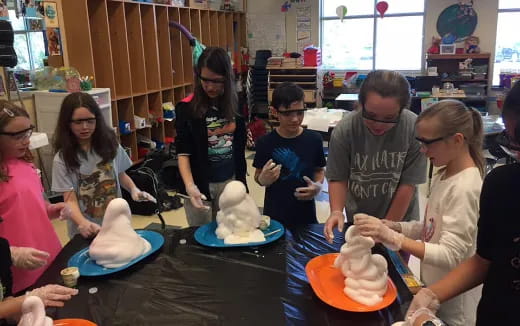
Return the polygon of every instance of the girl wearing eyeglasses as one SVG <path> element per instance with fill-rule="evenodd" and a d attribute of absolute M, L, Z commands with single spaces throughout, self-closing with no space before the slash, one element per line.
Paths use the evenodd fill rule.
<path fill-rule="evenodd" d="M 229 56 L 223 48 L 209 47 L 203 51 L 197 62 L 195 69 L 195 78 L 194 93 L 186 98 L 176 105 L 176 135 L 175 144 L 178 157 L 179 169 L 183 182 L 184 189 L 180 189 L 179 193 L 185 193 L 190 199 L 183 201 L 189 226 L 206 224 L 215 219 L 218 208 L 219 197 L 225 185 L 233 179 L 246 183 L 246 168 L 245 155 L 246 133 L 244 120 L 238 114 L 238 102 L 234 76 Z"/>
<path fill-rule="evenodd" d="M 481 192 L 476 247 L 476 253 L 439 280 L 418 292 L 411 304 L 407 315 L 412 316 L 425 309 L 431 313 L 436 313 L 439 303 L 450 302 L 456 296 L 483 283 L 482 296 L 478 305 L 476 317 L 476 325 L 518 325 L 518 309 L 520 305 L 520 201 L 518 195 L 518 191 L 520 183 L 520 162 L 512 164 L 498 167 L 492 170 L 485 178 Z M 520 151 L 520 83 L 516 83 L 505 99 L 503 109 L 503 118 L 505 123 L 509 146 L 511 150 Z"/>
<path fill-rule="evenodd" d="M 479 199 L 484 171 L 484 160 L 482 152 L 483 132 L 483 123 L 479 112 L 466 107 L 462 102 L 454 100 L 446 100 L 433 105 L 418 116 L 416 127 L 417 140 L 421 143 L 421 150 L 433 165 L 440 168 L 433 181 L 426 209 L 424 222 L 396 222 L 381 220 L 367 215 L 361 214 L 355 216 L 355 224 L 359 226 L 362 235 L 372 237 L 392 250 L 403 250 L 421 259 L 421 281 L 427 285 L 433 284 L 465 259 L 469 258 L 475 251 L 475 245 L 479 207 Z M 480 295 L 480 288 L 458 296 L 442 304 L 439 310 L 439 317 L 451 326 L 473 325 L 476 308 L 475 304 Z"/>
<path fill-rule="evenodd" d="M 414 127 L 417 116 L 407 108 L 410 101 L 410 90 L 409 83 L 399 72 L 380 70 L 369 73 L 360 90 L 359 97 L 360 109 L 349 114 L 334 128 L 329 145 L 329 153 L 326 170 L 326 176 L 329 183 L 329 196 L 331 213 L 324 227 L 324 233 L 327 240 L 332 243 L 334 236 L 333 230 L 337 225 L 340 233 L 343 229 L 345 217 L 343 212 L 344 208 L 350 222 L 356 213 L 364 213 L 381 218 L 395 221 L 419 219 L 419 209 L 416 185 L 426 182 L 426 159 L 420 152 L 420 144 L 415 140 Z"/>
<path fill-rule="evenodd" d="M 32 285 L 53 261 L 61 249 L 61 244 L 50 220 L 61 216 L 65 218 L 69 211 L 64 203 L 51 204 L 44 200 L 43 189 L 39 175 L 32 163 L 32 158 L 29 149 L 30 137 L 34 128 L 26 111 L 5 100 L 0 100 L 0 220 L 0 236 L 8 240 L 11 245 L 11 255 L 16 267 L 12 267 L 13 275 L 13 292 L 16 293 Z"/>
<path fill-rule="evenodd" d="M 156 201 L 151 195 L 138 189 L 132 180 L 125 172 L 132 164 L 130 159 L 122 147 L 118 144 L 115 132 L 106 124 L 98 105 L 90 94 L 77 92 L 67 95 L 62 103 L 54 136 L 54 149 L 56 153 L 53 161 L 52 184 L 52 190 L 63 194 L 65 202 L 69 204 L 72 213 L 68 223 L 68 233 L 71 238 L 79 232 L 84 238 L 94 237 L 98 232 L 107 206 L 112 199 L 121 197 L 120 185 L 127 190 L 134 201 Z"/>

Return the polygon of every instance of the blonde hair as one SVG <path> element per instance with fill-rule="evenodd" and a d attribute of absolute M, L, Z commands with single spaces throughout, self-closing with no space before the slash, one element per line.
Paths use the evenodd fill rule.
<path fill-rule="evenodd" d="M 468 146 L 470 154 L 475 164 L 483 177 L 485 173 L 485 168 L 484 157 L 482 152 L 483 138 L 483 123 L 480 113 L 476 110 L 468 107 L 461 102 L 456 100 L 443 100 L 433 105 L 422 112 L 416 120 L 416 124 L 425 119 L 436 117 L 439 121 L 439 132 L 443 135 L 452 135 L 460 132 L 464 137 Z"/>
<path fill-rule="evenodd" d="M 23 117 L 30 118 L 28 113 L 23 109 L 8 101 L 4 100 L 0 100 L 0 132 L 3 132 L 5 128 L 14 118 L 19 117 Z M 9 180 L 9 176 L 7 166 L 5 166 L 5 159 L 0 150 L 0 182 L 6 182 Z M 32 157 L 31 153 L 28 149 L 26 153 L 22 159 L 28 162 L 32 162 Z"/>

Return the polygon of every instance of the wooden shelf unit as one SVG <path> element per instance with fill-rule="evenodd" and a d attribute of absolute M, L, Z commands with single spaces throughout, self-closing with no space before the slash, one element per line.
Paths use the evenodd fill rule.
<path fill-rule="evenodd" d="M 271 102 L 274 89 L 280 84 L 284 82 L 293 82 L 303 88 L 305 97 L 303 101 L 307 104 L 315 105 L 317 100 L 317 67 L 305 67 L 300 67 L 293 68 L 281 67 L 267 67 L 268 73 L 268 101 Z"/>
<path fill-rule="evenodd" d="M 443 73 L 447 73 L 450 76 L 446 78 L 441 78 L 441 82 L 450 82 L 454 83 L 455 87 L 459 87 L 460 84 L 474 83 L 478 83 L 486 86 L 486 88 L 490 85 L 489 81 L 491 77 L 489 73 L 490 71 L 490 53 L 480 53 L 476 54 L 457 54 L 451 55 L 429 54 L 426 55 L 426 67 L 436 67 L 440 77 Z M 459 69 L 459 63 L 464 61 L 467 59 L 472 59 L 472 66 L 487 66 L 486 75 L 485 79 L 466 78 L 458 77 Z"/>
<path fill-rule="evenodd" d="M 245 13 L 214 10 L 204 10 L 149 3 L 119 0 L 69 0 L 61 2 L 64 20 L 62 33 L 65 54 L 71 67 L 75 67 L 83 75 L 94 76 L 94 87 L 110 88 L 113 126 L 117 128 L 119 138 L 123 146 L 130 149 L 132 161 L 138 161 L 137 134 L 147 137 L 162 143 L 175 136 L 174 121 L 163 120 L 162 104 L 166 102 L 176 103 L 193 91 L 194 78 L 193 73 L 192 50 L 188 41 L 177 29 L 169 27 L 169 22 L 174 21 L 183 25 L 205 46 L 221 46 L 231 55 L 237 68 L 241 63 L 240 48 L 246 46 L 247 39 Z M 151 127 L 136 130 L 134 118 L 137 115 L 150 120 Z M 119 121 L 129 122 L 132 130 L 130 134 L 120 134 Z"/>

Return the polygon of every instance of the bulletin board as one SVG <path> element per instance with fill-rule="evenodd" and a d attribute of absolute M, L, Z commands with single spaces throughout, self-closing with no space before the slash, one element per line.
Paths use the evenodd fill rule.
<path fill-rule="evenodd" d="M 285 51 L 286 43 L 285 20 L 284 12 L 277 14 L 248 14 L 247 17 L 248 44 L 249 48 L 249 52 L 251 55 L 252 63 L 254 63 L 254 58 L 257 50 L 264 50 L 268 49 L 272 51 L 272 56 L 282 56 Z"/>

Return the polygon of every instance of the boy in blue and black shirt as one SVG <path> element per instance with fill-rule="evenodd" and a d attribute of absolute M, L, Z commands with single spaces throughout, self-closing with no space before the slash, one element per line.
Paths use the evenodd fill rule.
<path fill-rule="evenodd" d="M 305 112 L 304 103 L 304 92 L 300 87 L 292 83 L 283 83 L 274 90 L 270 109 L 279 121 L 279 125 L 270 133 L 260 138 L 256 144 L 256 153 L 253 164 L 256 169 L 255 180 L 258 184 L 266 188 L 263 213 L 287 226 L 317 223 L 314 197 L 319 194 L 324 177 L 324 167 L 326 163 L 324 154 L 322 137 L 319 133 L 305 129 L 301 126 Z"/>

